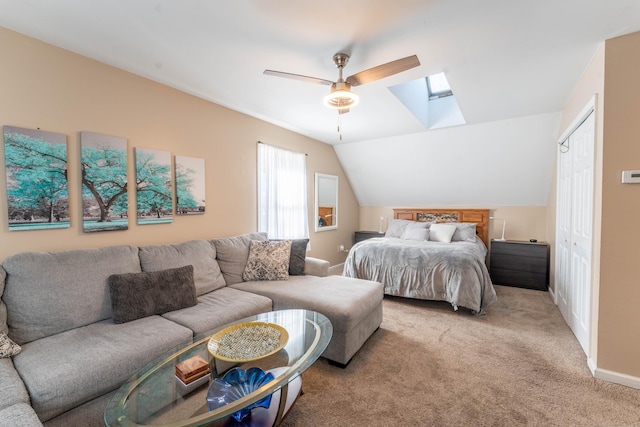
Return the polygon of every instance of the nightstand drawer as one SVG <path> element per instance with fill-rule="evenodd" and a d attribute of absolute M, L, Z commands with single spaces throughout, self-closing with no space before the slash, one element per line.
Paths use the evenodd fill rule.
<path fill-rule="evenodd" d="M 518 242 L 510 241 L 491 241 L 491 255 L 497 254 L 501 254 L 513 256 L 528 257 L 535 257 L 545 259 L 547 258 L 548 245 L 544 243 Z"/>
<path fill-rule="evenodd" d="M 547 273 L 536 273 L 517 270 L 512 270 L 495 268 L 491 268 L 490 276 L 493 283 L 497 285 L 505 285 L 540 290 L 547 290 L 548 283 L 547 282 Z"/>
<path fill-rule="evenodd" d="M 358 243 L 358 242 L 372 238 L 379 237 L 384 237 L 384 235 L 386 234 L 373 231 L 356 231 L 355 234 L 354 239 L 354 243 Z"/>
<path fill-rule="evenodd" d="M 506 285 L 546 291 L 549 283 L 549 245 L 545 243 L 513 241 L 491 241 L 490 256 L 490 276 L 493 283 L 499 285 Z"/>
<path fill-rule="evenodd" d="M 542 273 L 546 272 L 547 266 L 547 257 L 527 256 L 512 254 L 504 254 L 492 252 L 490 262 L 492 268 L 512 270 L 534 273 Z"/>

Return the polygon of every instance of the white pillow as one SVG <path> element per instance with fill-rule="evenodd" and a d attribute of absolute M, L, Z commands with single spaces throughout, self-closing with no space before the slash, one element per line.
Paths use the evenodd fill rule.
<path fill-rule="evenodd" d="M 437 242 L 450 243 L 452 237 L 456 230 L 456 225 L 452 224 L 432 224 L 430 227 L 429 240 Z"/>
<path fill-rule="evenodd" d="M 424 241 L 429 240 L 429 229 L 427 228 L 407 227 L 400 238 L 407 240 L 411 240 Z"/>

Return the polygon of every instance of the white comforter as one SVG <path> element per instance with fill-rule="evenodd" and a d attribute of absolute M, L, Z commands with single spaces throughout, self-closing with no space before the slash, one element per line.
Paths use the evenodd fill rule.
<path fill-rule="evenodd" d="M 381 282 L 384 286 L 385 294 L 426 300 L 448 301 L 457 310 L 458 306 L 465 307 L 476 313 L 480 314 L 497 299 L 485 262 L 487 248 L 478 237 L 475 243 L 467 242 L 444 243 L 425 241 L 404 240 L 397 238 L 383 237 L 369 239 L 358 243 L 352 247 L 345 262 L 344 276 L 371 280 Z"/>

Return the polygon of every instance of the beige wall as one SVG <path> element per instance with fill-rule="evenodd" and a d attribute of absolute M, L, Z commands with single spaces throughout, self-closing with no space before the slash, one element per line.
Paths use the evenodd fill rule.
<path fill-rule="evenodd" d="M 2 124 L 67 134 L 71 216 L 72 228 L 43 231 L 8 231 L 5 174 L 0 173 L 0 219 L 2 226 L 0 233 L 0 259 L 17 252 L 31 250 L 57 250 L 123 244 L 143 245 L 176 242 L 188 239 L 222 237 L 256 230 L 256 142 L 261 141 L 285 148 L 307 153 L 308 195 L 311 222 L 314 196 L 314 172 L 320 172 L 339 175 L 339 230 L 315 233 L 311 224 L 311 256 L 327 259 L 333 264 L 344 261 L 344 254 L 337 253 L 337 245 L 350 243 L 358 222 L 358 204 L 335 153 L 333 147 L 120 70 L 4 29 L 0 27 L 0 48 L 3 64 L 0 70 L 0 113 Z M 134 181 L 133 147 L 145 147 L 169 151 L 173 154 L 204 158 L 206 165 L 206 214 L 198 216 L 175 217 L 172 224 L 138 226 L 135 222 L 135 205 L 134 192 L 130 191 L 129 230 L 123 231 L 82 234 L 78 136 L 80 131 L 89 131 L 122 137 L 128 139 L 130 187 Z M 4 163 L 4 148 L 3 144 L 0 153 Z"/>
<path fill-rule="evenodd" d="M 640 228 L 636 226 L 640 204 L 640 185 L 621 184 L 621 170 L 640 169 L 640 145 L 637 140 L 640 133 L 639 107 L 640 91 L 640 32 L 606 41 L 584 74 L 564 109 L 561 131 L 565 130 L 592 97 L 597 94 L 596 113 L 596 156 L 594 210 L 594 244 L 593 265 L 591 357 L 597 372 L 612 372 L 619 381 L 621 377 L 640 378 L 640 342 L 637 338 L 637 332 L 640 328 L 640 316 L 635 302 L 640 300 L 640 265 L 638 257 L 637 243 L 640 239 Z"/>
<path fill-rule="evenodd" d="M 605 43 L 604 104 L 602 188 L 602 234 L 600 259 L 598 367 L 604 369 L 640 377 L 640 314 L 637 303 L 640 299 L 640 267 L 638 245 L 640 234 L 638 223 L 640 208 L 640 185 L 621 184 L 621 170 L 640 169 L 640 57 L 640 32 L 610 40 Z"/>
<path fill-rule="evenodd" d="M 508 240 L 523 240 L 527 241 L 532 238 L 544 242 L 547 236 L 546 207 L 542 206 L 508 206 L 506 207 L 489 207 L 490 211 L 490 216 L 506 220 L 505 238 Z M 393 219 L 393 208 L 405 208 L 407 206 L 385 207 L 363 206 L 360 209 L 360 217 L 359 230 L 379 231 L 380 225 L 380 217 L 384 217 L 383 224 L 383 231 L 385 231 L 389 221 Z M 501 237 L 502 229 L 502 221 L 496 221 L 490 220 L 489 235 L 490 239 Z M 447 206 L 431 206 L 434 208 L 447 208 Z M 487 208 L 485 207 L 473 206 L 472 208 Z M 419 206 L 427 208 L 430 206 Z"/>

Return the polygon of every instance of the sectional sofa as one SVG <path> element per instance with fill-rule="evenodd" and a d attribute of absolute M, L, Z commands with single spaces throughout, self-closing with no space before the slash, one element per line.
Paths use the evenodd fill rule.
<path fill-rule="evenodd" d="M 176 244 L 139 247 L 122 246 L 54 252 L 29 252 L 12 255 L 5 259 L 0 270 L 0 337 L 4 340 L 6 357 L 0 359 L 0 426 L 103 426 L 103 410 L 116 389 L 141 367 L 175 347 L 192 342 L 195 336 L 243 317 L 277 309 L 302 308 L 321 312 L 331 320 L 334 330 L 332 339 L 323 356 L 336 364 L 345 365 L 381 323 L 383 290 L 380 283 L 338 276 L 328 276 L 329 262 L 304 257 L 306 241 L 269 242 L 265 233 L 252 233 L 239 236 L 209 240 L 192 240 Z M 282 255 L 289 247 L 285 263 Z"/>

